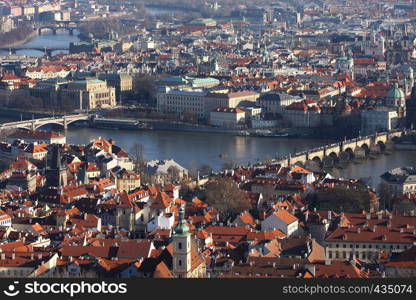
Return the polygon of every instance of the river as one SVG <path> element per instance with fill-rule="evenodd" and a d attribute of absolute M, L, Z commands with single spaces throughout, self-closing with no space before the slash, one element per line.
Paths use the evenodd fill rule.
<path fill-rule="evenodd" d="M 17 47 L 18 48 L 31 48 L 29 47 L 38 48 L 48 47 L 51 48 L 61 48 L 64 50 L 57 50 L 52 52 L 52 55 L 56 55 L 60 53 L 69 53 L 69 44 L 72 42 L 76 42 L 81 40 L 78 37 L 79 31 L 75 29 L 72 36 L 66 30 L 62 29 L 58 29 L 55 35 L 52 31 L 45 31 L 40 35 L 35 36 L 32 40 Z M 147 7 L 146 10 L 149 14 L 154 16 L 173 13 L 174 12 L 184 12 L 179 9 L 173 9 L 154 7 Z M 31 49 L 23 49 L 21 50 L 17 50 L 16 54 L 29 56 L 36 57 L 42 57 L 46 54 L 42 51 Z M 8 54 L 8 51 L 0 50 L 0 56 L 4 56 Z"/>
<path fill-rule="evenodd" d="M 60 53 L 69 53 L 69 44 L 72 42 L 76 42 L 81 40 L 78 37 L 79 31 L 75 29 L 72 36 L 66 30 L 62 29 L 58 29 L 55 35 L 52 31 L 45 31 L 40 35 L 35 36 L 32 40 L 17 47 L 18 48 L 31 48 L 29 47 L 38 48 L 48 47 L 51 48 L 61 48 L 66 50 L 57 50 L 52 52 L 52 55 L 56 55 Z M 154 16 L 173 13 L 174 12 L 183 12 L 183 10 L 177 9 L 172 9 L 156 7 L 147 7 L 146 10 L 149 14 Z M 16 54 L 29 56 L 36 57 L 42 57 L 46 54 L 42 51 L 31 49 L 23 49 L 21 50 L 17 50 Z M 0 56 L 4 56 L 8 54 L 8 51 L 0 50 Z"/>
<path fill-rule="evenodd" d="M 274 157 L 289 154 L 289 153 L 327 144 L 327 140 L 300 138 L 282 138 L 246 137 L 207 133 L 160 131 L 128 131 L 88 128 L 72 128 L 66 131 L 68 143 L 84 144 L 97 137 L 112 138 L 128 152 L 136 142 L 143 146 L 145 160 L 160 159 L 173 159 L 186 168 L 206 164 L 217 170 L 221 169 L 225 162 L 232 161 L 237 164 L 255 163 L 259 160 L 264 160 Z M 396 167 L 415 164 L 416 151 L 394 151 L 389 155 L 380 154 L 373 159 L 367 159 L 359 163 L 350 163 L 341 169 L 333 169 L 329 172 L 336 177 L 366 179 L 368 184 L 376 188 L 380 181 L 379 176 L 388 170 Z M 229 155 L 224 158 L 219 157 L 220 153 Z"/>
<path fill-rule="evenodd" d="M 56 35 L 51 31 L 45 31 L 40 35 L 35 36 L 33 39 L 28 42 L 16 47 L 19 48 L 28 48 L 32 47 L 37 48 L 47 47 L 52 48 L 56 47 L 57 48 L 68 49 L 66 50 L 57 50 L 52 52 L 52 55 L 56 55 L 60 53 L 69 53 L 69 44 L 80 40 L 78 37 L 79 32 L 75 29 L 73 35 L 70 35 L 66 30 L 62 30 L 58 29 Z M 42 51 L 30 49 L 23 49 L 21 50 L 17 50 L 15 54 L 37 57 L 41 57 L 46 54 Z M 0 51 L 0 56 L 8 55 L 8 52 L 6 51 Z"/>
<path fill-rule="evenodd" d="M 254 163 L 258 161 L 322 145 L 329 143 L 329 140 L 276 138 L 250 137 L 244 137 L 207 133 L 160 131 L 140 131 L 136 132 L 87 128 L 72 128 L 67 131 L 68 143 L 84 144 L 99 136 L 115 139 L 118 144 L 128 151 L 136 142 L 143 145 L 145 158 L 149 160 L 154 159 L 173 159 L 185 167 L 196 165 L 207 164 L 217 170 L 222 168 L 223 163 L 231 160 L 235 163 L 240 164 Z M 376 188 L 380 180 L 379 176 L 386 171 L 396 167 L 408 165 L 415 165 L 416 151 L 395 151 L 390 155 L 380 155 L 373 159 L 367 159 L 362 164 L 350 163 L 345 168 L 331 170 L 332 175 L 348 178 L 370 178 L 369 184 Z M 47 32 L 33 39 L 20 47 L 58 47 L 69 48 L 69 43 L 80 40 L 76 35 L 70 35 L 65 31 L 58 31 L 56 35 L 51 32 Z M 20 50 L 16 53 L 34 56 L 43 56 L 43 52 L 32 50 Z M 228 157 L 220 158 L 219 154 L 228 153 Z M 156 9 L 151 12 L 155 14 L 162 12 Z"/>

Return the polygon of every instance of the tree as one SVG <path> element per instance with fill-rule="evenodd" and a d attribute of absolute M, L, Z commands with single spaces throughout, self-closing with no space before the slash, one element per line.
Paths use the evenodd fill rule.
<path fill-rule="evenodd" d="M 145 103 L 151 104 L 155 102 L 155 97 L 156 99 L 155 92 L 155 77 L 146 75 L 145 76 L 141 75 L 136 75 L 133 79 L 133 91 L 136 95 L 140 102 Z"/>
<path fill-rule="evenodd" d="M 144 150 L 143 145 L 139 143 L 136 143 L 131 147 L 130 152 L 130 156 L 132 157 L 135 168 L 135 170 L 140 173 L 141 173 L 144 171 L 145 163 L 144 154 Z"/>
<path fill-rule="evenodd" d="M 197 178 L 198 174 L 198 167 L 196 161 L 191 161 L 189 164 L 188 168 L 189 174 L 190 177 L 193 178 Z"/>
<path fill-rule="evenodd" d="M 394 195 L 391 191 L 386 183 L 382 182 L 378 184 L 378 193 L 380 197 L 381 207 L 385 209 L 390 209 L 391 203 L 392 198 L 393 200 Z"/>
<path fill-rule="evenodd" d="M 199 169 L 200 173 L 200 176 L 207 176 L 211 174 L 213 170 L 212 167 L 207 164 L 202 164 Z"/>
<path fill-rule="evenodd" d="M 235 164 L 233 160 L 231 159 L 229 160 L 224 162 L 223 165 L 223 170 L 229 170 L 234 168 Z"/>
<path fill-rule="evenodd" d="M 43 102 L 41 98 L 33 97 L 29 95 L 15 94 L 17 95 L 12 95 L 9 100 L 8 106 L 12 108 L 17 108 L 27 110 L 41 110 L 43 107 Z"/>
<path fill-rule="evenodd" d="M 369 211 L 373 208 L 372 206 L 371 197 L 367 188 L 365 187 L 353 186 L 355 187 L 341 186 L 335 186 L 334 188 L 326 190 L 321 190 L 313 194 L 308 195 L 308 201 L 311 207 L 316 207 L 319 209 L 325 209 L 332 210 L 337 212 L 358 213 L 364 210 Z"/>
<path fill-rule="evenodd" d="M 247 193 L 239 188 L 235 182 L 230 178 L 222 178 L 216 177 L 207 184 L 205 194 L 207 203 L 212 206 L 219 211 L 220 219 L 224 222 L 234 218 L 236 216 L 243 211 L 251 208 L 250 200 Z"/>
<path fill-rule="evenodd" d="M 170 166 L 167 171 L 168 173 L 169 178 L 171 182 L 175 182 L 180 180 L 181 178 L 180 174 L 180 170 L 175 166 Z"/>

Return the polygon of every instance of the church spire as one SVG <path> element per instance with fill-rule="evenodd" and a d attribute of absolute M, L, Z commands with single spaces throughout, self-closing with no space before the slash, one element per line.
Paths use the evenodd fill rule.
<path fill-rule="evenodd" d="M 183 204 L 181 204 L 179 210 L 179 220 L 177 225 L 174 230 L 175 235 L 185 235 L 189 232 L 189 228 L 186 224 L 185 219 L 185 205 Z"/>

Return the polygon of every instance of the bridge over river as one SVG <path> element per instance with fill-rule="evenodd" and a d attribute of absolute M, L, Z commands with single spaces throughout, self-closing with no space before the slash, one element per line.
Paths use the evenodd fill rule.
<path fill-rule="evenodd" d="M 394 141 L 402 136 L 416 132 L 408 130 L 397 130 L 387 132 L 377 133 L 352 139 L 342 141 L 303 151 L 294 153 L 271 160 L 271 164 L 279 164 L 286 167 L 293 165 L 305 166 L 306 163 L 313 162 L 328 167 L 332 167 L 336 162 L 348 161 L 354 158 L 363 158 L 372 153 L 381 153 L 386 149 L 392 148 Z M 61 126 L 66 129 L 69 124 L 80 121 L 92 121 L 95 115 L 89 114 L 77 114 L 75 115 L 68 115 L 53 117 L 36 119 L 14 122 L 0 124 L 0 130 L 13 129 L 20 129 L 35 130 L 47 124 L 56 124 Z M 260 162 L 255 166 L 265 166 L 267 162 Z"/>
<path fill-rule="evenodd" d="M 26 120 L 14 122 L 0 124 L 0 130 L 17 129 L 25 129 L 34 131 L 41 127 L 45 125 L 52 124 L 56 124 L 62 126 L 65 130 L 69 124 L 79 121 L 88 121 L 92 119 L 93 115 L 87 114 L 78 114 L 76 115 L 69 115 L 59 116 L 48 118 L 42 118 L 38 119 Z"/>
<path fill-rule="evenodd" d="M 274 159 L 270 162 L 273 164 L 279 164 L 285 167 L 296 165 L 305 166 L 306 163 L 313 162 L 326 167 L 332 167 L 337 162 L 344 161 L 348 161 L 354 158 L 363 158 L 372 153 L 381 153 L 386 149 L 392 148 L 395 140 L 414 131 L 402 130 L 395 130 L 397 131 L 384 132 L 342 141 L 331 144 L 294 153 Z M 263 166 L 267 164 L 263 162 L 256 164 L 258 166 Z"/>

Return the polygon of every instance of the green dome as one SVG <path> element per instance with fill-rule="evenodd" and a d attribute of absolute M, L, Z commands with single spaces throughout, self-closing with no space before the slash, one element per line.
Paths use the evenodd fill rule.
<path fill-rule="evenodd" d="M 179 214 L 179 220 L 177 225 L 174 229 L 174 233 L 177 235 L 184 235 L 188 233 L 189 231 L 189 227 L 186 225 L 185 220 L 185 205 L 180 205 Z"/>
<path fill-rule="evenodd" d="M 397 82 L 394 87 L 391 89 L 389 91 L 387 95 L 388 98 L 399 99 L 404 98 L 405 96 L 404 92 L 399 88 Z"/>

